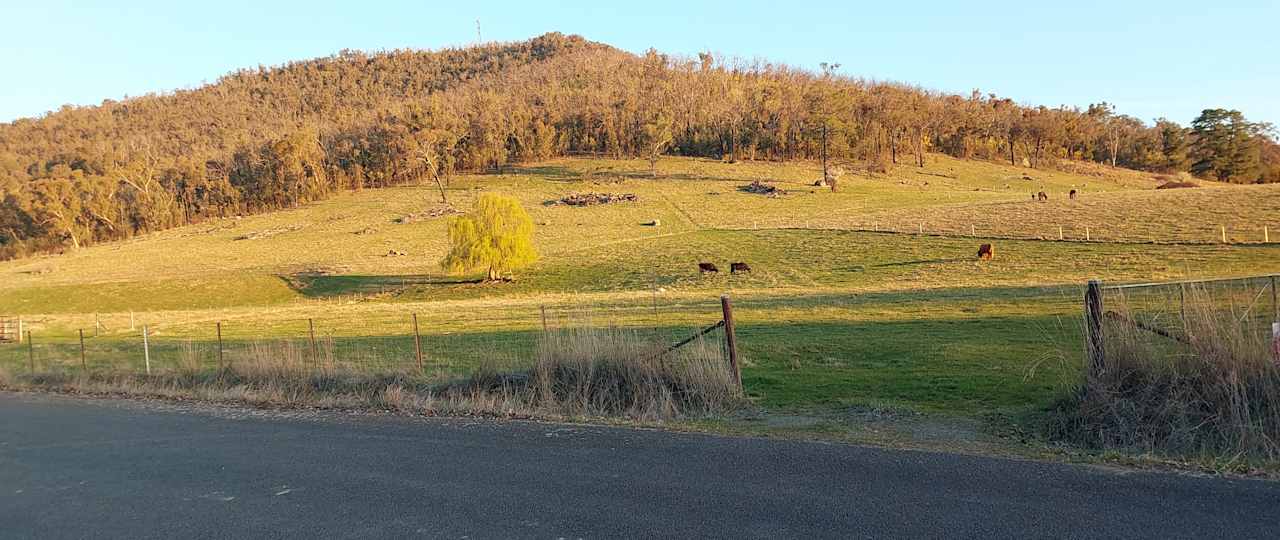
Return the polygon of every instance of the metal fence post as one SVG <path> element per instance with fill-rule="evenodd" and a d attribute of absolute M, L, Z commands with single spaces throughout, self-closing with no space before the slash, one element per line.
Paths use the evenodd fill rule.
<path fill-rule="evenodd" d="M 740 392 L 746 394 L 742 384 L 741 371 L 736 344 L 736 337 L 731 302 L 729 296 L 725 295 L 721 297 L 722 309 L 726 340 L 726 344 L 728 351 L 730 366 L 733 371 L 734 377 Z"/>
<path fill-rule="evenodd" d="M 144 362 L 146 374 L 150 376 L 151 372 L 149 349 L 149 331 L 147 325 L 143 325 L 142 330 L 144 350 Z"/>
<path fill-rule="evenodd" d="M 308 318 L 309 330 L 309 338 L 311 349 L 311 361 L 313 369 L 318 366 L 318 350 L 315 337 L 314 324 L 313 319 Z"/>
<path fill-rule="evenodd" d="M 80 354 L 82 362 L 82 370 L 87 372 L 87 362 L 85 348 L 84 338 L 84 334 L 83 329 L 79 329 Z"/>
<path fill-rule="evenodd" d="M 1277 291 L 1277 276 L 1273 274 L 1270 278 L 1272 298 L 1273 308 L 1273 313 L 1274 321 L 1280 321 L 1280 295 Z"/>
<path fill-rule="evenodd" d="M 412 316 L 414 336 L 415 354 L 418 369 L 420 373 L 424 371 L 424 366 L 418 320 L 417 314 L 413 312 Z"/>
<path fill-rule="evenodd" d="M 1092 373 L 1097 374 L 1101 373 L 1105 366 L 1104 339 L 1102 326 L 1103 310 L 1103 304 L 1101 292 L 1101 283 L 1097 280 L 1089 280 L 1085 294 L 1085 307 L 1088 350 L 1088 356 Z"/>
<path fill-rule="evenodd" d="M 218 366 L 219 370 L 223 370 L 225 365 L 224 358 L 224 349 L 221 325 L 220 321 L 216 323 L 218 346 Z"/>

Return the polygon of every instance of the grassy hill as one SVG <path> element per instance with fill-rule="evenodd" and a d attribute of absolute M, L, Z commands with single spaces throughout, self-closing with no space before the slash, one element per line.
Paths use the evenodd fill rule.
<path fill-rule="evenodd" d="M 96 347 L 136 347 L 137 325 L 146 324 L 160 337 L 211 340 L 213 321 L 223 321 L 228 339 L 305 335 L 309 318 L 325 336 L 404 336 L 410 312 L 424 321 L 428 354 L 449 370 L 465 371 L 484 354 L 533 340 L 543 305 L 560 314 L 586 313 L 617 324 L 665 328 L 673 335 L 716 319 L 717 296 L 728 291 L 738 303 L 748 391 L 765 406 L 799 410 L 884 405 L 968 414 L 994 410 L 1020 411 L 1047 404 L 1079 376 L 1079 285 L 1090 277 L 1119 281 L 1241 275 L 1280 271 L 1280 245 L 1214 243 L 1211 232 L 1226 224 L 1232 240 L 1256 240 L 1264 224 L 1280 232 L 1280 187 L 1209 186 L 1172 192 L 1154 190 L 1157 180 L 1143 173 L 1104 168 L 1069 175 L 931 155 L 926 168 L 900 166 L 889 174 L 843 177 L 838 193 L 810 185 L 820 174 L 813 163 L 728 162 L 665 157 L 651 179 L 646 161 L 568 158 L 509 168 L 502 175 L 459 176 L 447 191 L 451 203 L 461 209 L 485 189 L 517 196 L 532 213 L 541 260 L 509 284 L 486 284 L 443 274 L 436 264 L 446 251 L 445 218 L 401 219 L 438 207 L 440 194 L 430 185 L 350 192 L 296 209 L 203 223 L 66 253 L 0 263 L 0 314 L 23 314 L 37 334 L 50 341 L 71 337 L 78 328 L 100 328 Z M 582 207 L 548 204 L 571 192 L 636 193 L 637 202 Z M 750 263 L 751 275 L 702 277 L 695 269 L 699 261 Z M 776 199 L 740 189 L 756 179 L 788 191 Z M 977 244 L 994 242 L 998 256 L 988 263 L 974 260 Z M 0 351 L 0 363 L 22 364 L 22 352 L 13 347 Z M 1030 202 L 1033 190 L 1051 193 L 1049 202 Z M 1055 238 L 1060 224 L 1070 241 L 1007 238 Z M 1095 242 L 1075 241 L 1087 225 Z M 1083 194 L 1073 202 L 1064 195 L 1072 188 Z"/>

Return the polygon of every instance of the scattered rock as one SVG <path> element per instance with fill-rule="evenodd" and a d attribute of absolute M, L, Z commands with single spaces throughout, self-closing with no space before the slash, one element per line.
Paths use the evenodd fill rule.
<path fill-rule="evenodd" d="M 393 249 L 388 251 L 386 255 L 387 257 L 408 256 L 406 252 Z"/>
<path fill-rule="evenodd" d="M 437 206 L 431 209 L 406 215 L 395 219 L 394 223 L 406 224 L 423 221 L 449 215 L 461 214 L 463 213 L 450 205 L 445 204 Z"/>
<path fill-rule="evenodd" d="M 1200 187 L 1197 183 L 1186 181 L 1169 181 L 1171 182 L 1166 182 L 1157 186 L 1156 189 L 1170 189 L 1193 188 Z"/>
<path fill-rule="evenodd" d="M 572 193 L 557 200 L 549 201 L 544 204 L 551 205 L 588 206 L 625 202 L 635 202 L 639 199 L 635 194 L 627 193 L 620 194 L 608 193 L 586 192 L 588 193 Z"/>
<path fill-rule="evenodd" d="M 299 224 L 289 226 L 255 231 L 235 237 L 234 240 L 253 240 L 269 238 L 277 235 L 295 231 L 302 229 L 306 225 Z"/>
<path fill-rule="evenodd" d="M 660 226 L 660 220 L 656 219 L 653 220 L 645 223 L 644 224 L 644 225 L 649 226 L 656 227 Z"/>
<path fill-rule="evenodd" d="M 356 231 L 352 234 L 359 235 L 368 235 L 375 234 L 378 230 L 370 227 Z"/>
<path fill-rule="evenodd" d="M 745 192 L 765 195 L 771 197 L 778 197 L 786 194 L 786 191 L 772 185 L 763 183 L 758 180 L 756 180 L 745 186 L 741 186 L 738 190 Z"/>

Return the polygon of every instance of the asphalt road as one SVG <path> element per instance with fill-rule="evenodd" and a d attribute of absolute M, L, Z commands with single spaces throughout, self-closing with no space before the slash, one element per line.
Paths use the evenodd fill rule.
<path fill-rule="evenodd" d="M 848 446 L 549 424 L 251 411 L 0 393 L 0 538 L 426 537 L 463 538 L 733 537 L 977 537 L 1276 538 L 1280 535 L 1280 483 L 1147 473 L 1123 473 L 1091 467 Z"/>

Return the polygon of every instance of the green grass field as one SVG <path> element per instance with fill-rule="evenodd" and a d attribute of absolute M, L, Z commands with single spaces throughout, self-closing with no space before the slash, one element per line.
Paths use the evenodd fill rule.
<path fill-rule="evenodd" d="M 748 393 L 764 408 L 793 411 L 889 406 L 963 416 L 1035 410 L 1052 402 L 1080 376 L 1080 289 L 1085 280 L 1140 281 L 1248 275 L 1280 271 L 1280 244 L 1260 244 L 1264 225 L 1280 235 L 1280 186 L 1210 186 L 1173 192 L 1154 190 L 1156 179 L 1139 173 L 1090 166 L 1083 174 L 1047 172 L 933 156 L 925 169 L 902 165 L 889 175 L 843 177 L 839 193 L 809 185 L 820 174 L 815 164 L 736 163 L 677 158 L 662 159 L 657 179 L 648 177 L 648 163 L 636 160 L 564 159 L 509 170 L 507 174 L 457 177 L 448 192 L 453 205 L 465 209 L 482 189 L 518 196 L 534 218 L 541 260 L 508 284 L 475 283 L 472 276 L 445 276 L 436 264 L 446 249 L 444 217 L 400 224 L 396 219 L 437 206 L 436 188 L 424 185 L 343 194 L 320 203 L 270 214 L 215 221 L 68 253 L 0 263 L 0 315 L 21 315 L 37 337 L 39 362 L 78 366 L 77 329 L 90 329 L 90 358 L 94 365 L 139 365 L 141 324 L 152 330 L 157 364 L 195 355 L 210 363 L 215 322 L 222 321 L 227 342 L 307 337 L 309 318 L 330 347 L 364 351 L 381 366 L 407 367 L 413 358 L 410 313 L 420 315 L 428 361 L 451 373 L 462 373 L 489 358 L 528 348 L 540 327 L 542 306 L 554 317 L 651 328 L 675 338 L 718 319 L 718 296 L 728 293 L 735 299 Z M 583 208 L 544 204 L 569 192 L 636 193 L 637 202 Z M 750 275 L 698 275 L 697 262 L 749 262 Z M 26 349 L 0 345 L 0 364 L 19 371 L 28 362 Z M 739 190 L 753 179 L 771 182 L 789 191 L 776 199 Z M 977 244 L 995 243 L 995 260 L 976 261 Z M 1031 191 L 1051 193 L 1047 203 L 1030 202 Z M 1222 225 L 1228 227 L 1230 244 L 1214 243 Z M 1083 191 L 1080 200 L 1067 200 L 1070 188 Z M 1059 225 L 1070 241 L 1056 241 Z M 1081 242 L 1085 226 L 1094 242 Z"/>

